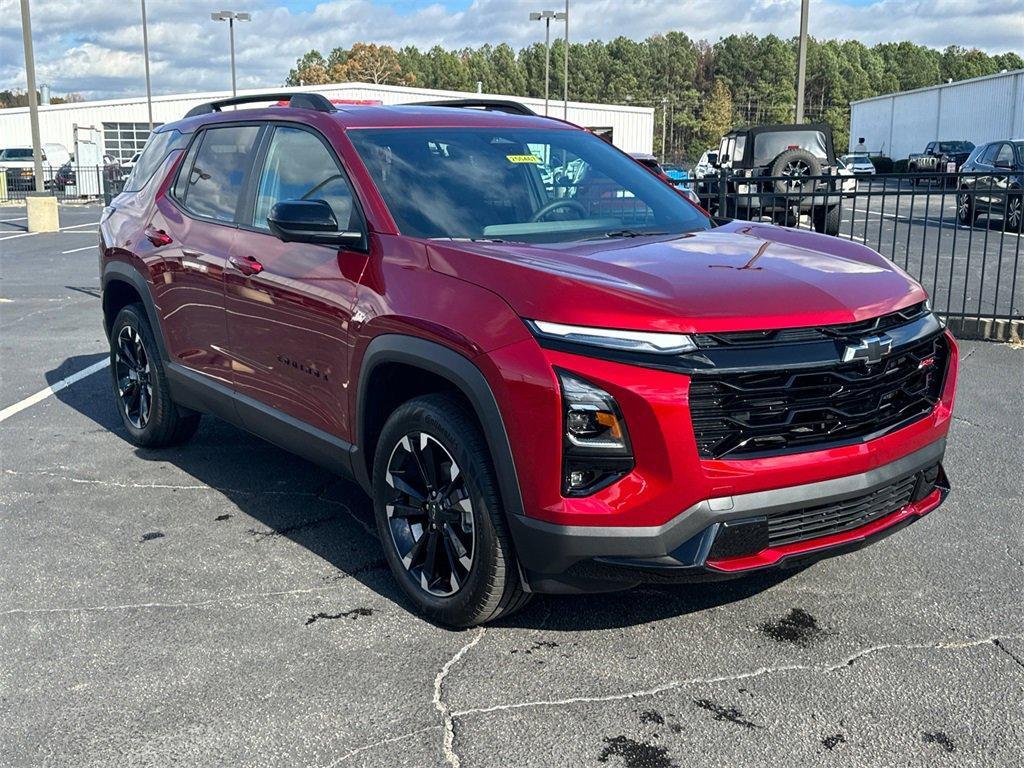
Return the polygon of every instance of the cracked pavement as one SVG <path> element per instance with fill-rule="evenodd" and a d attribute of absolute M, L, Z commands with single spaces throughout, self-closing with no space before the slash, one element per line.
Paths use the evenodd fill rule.
<path fill-rule="evenodd" d="M 864 550 L 795 573 L 707 585 L 643 588 L 619 595 L 536 598 L 523 612 L 488 628 L 453 633 L 412 616 L 383 563 L 366 498 L 352 485 L 216 420 L 207 419 L 191 444 L 167 451 L 137 450 L 124 441 L 103 370 L 0 423 L 0 766 L 211 765 L 284 766 L 593 766 L 657 768 L 751 764 L 874 766 L 1011 766 L 1024 764 L 1024 482 L 1022 476 L 1024 349 L 966 341 L 960 391 L 946 462 L 955 489 L 946 505 L 914 526 Z M 0 409 L 98 360 L 103 354 L 94 252 L 59 253 L 87 241 L 85 236 L 57 234 L 0 241 Z M 83 223 L 98 210 L 63 208 L 64 223 Z"/>

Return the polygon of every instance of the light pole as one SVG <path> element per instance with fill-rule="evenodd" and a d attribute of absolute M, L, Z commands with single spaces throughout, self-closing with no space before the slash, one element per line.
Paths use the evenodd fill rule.
<path fill-rule="evenodd" d="M 666 146 L 667 114 L 667 107 L 668 101 L 667 97 L 663 97 L 661 100 L 663 114 L 662 127 L 661 161 L 664 163 L 666 160 Z"/>
<path fill-rule="evenodd" d="M 800 124 L 804 122 L 804 103 L 807 47 L 808 25 L 808 12 L 809 0 L 802 0 L 801 7 L 800 33 L 798 47 L 798 65 L 795 113 L 795 123 Z"/>
<path fill-rule="evenodd" d="M 550 26 L 552 19 L 559 20 L 567 19 L 567 13 L 546 10 L 539 12 L 530 12 L 530 20 L 537 21 L 544 20 L 545 26 L 545 117 L 549 112 L 549 85 L 550 63 Z"/>
<path fill-rule="evenodd" d="M 21 0 L 21 9 L 26 72 L 30 117 L 31 134 L 33 149 L 34 173 L 35 188 L 36 192 L 41 193 L 45 191 L 43 174 L 41 145 L 35 75 L 34 56 L 31 31 L 29 0 Z"/>
<path fill-rule="evenodd" d="M 217 12 L 211 14 L 211 19 L 215 21 L 228 21 L 229 25 L 230 51 L 232 88 L 232 97 L 237 96 L 235 65 L 234 38 L 234 25 L 235 21 L 250 21 L 252 15 L 248 13 L 225 10 Z"/>
<path fill-rule="evenodd" d="M 146 87 L 148 115 L 150 133 L 152 133 L 154 125 L 153 122 L 152 99 L 149 57 L 148 40 L 148 32 L 145 0 L 141 0 L 142 27 L 143 35 Z"/>
<path fill-rule="evenodd" d="M 563 114 L 563 119 L 567 120 L 568 100 L 568 83 L 569 61 L 569 0 L 565 0 L 565 9 L 564 13 L 565 29 L 565 43 L 563 67 L 563 97 L 564 101 Z"/>

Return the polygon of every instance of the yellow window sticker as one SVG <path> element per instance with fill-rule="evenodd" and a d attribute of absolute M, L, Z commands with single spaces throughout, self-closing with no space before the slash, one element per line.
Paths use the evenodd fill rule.
<path fill-rule="evenodd" d="M 541 159 L 532 154 L 523 154 L 521 155 L 507 155 L 506 157 L 509 162 L 514 163 L 526 163 L 539 164 Z"/>

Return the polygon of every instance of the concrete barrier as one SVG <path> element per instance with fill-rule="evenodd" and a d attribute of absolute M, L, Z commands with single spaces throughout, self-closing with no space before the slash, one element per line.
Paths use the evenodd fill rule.
<path fill-rule="evenodd" d="M 29 232 L 50 232 L 59 230 L 59 211 L 56 197 L 50 193 L 28 192 L 26 196 L 27 219 Z"/>
<path fill-rule="evenodd" d="M 1017 320 L 982 318 L 970 318 L 954 317 L 945 319 L 948 327 L 956 338 L 968 340 L 987 340 L 1008 343 L 1024 343 L 1024 320 Z"/>

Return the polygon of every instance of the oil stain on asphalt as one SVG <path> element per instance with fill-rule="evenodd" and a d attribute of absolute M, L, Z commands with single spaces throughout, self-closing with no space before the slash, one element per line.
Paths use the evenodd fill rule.
<path fill-rule="evenodd" d="M 926 743 L 932 743 L 937 744 L 947 752 L 951 753 L 955 751 L 955 745 L 952 739 L 946 733 L 939 731 L 934 732 L 926 732 L 922 733 L 922 740 Z"/>
<path fill-rule="evenodd" d="M 347 611 L 336 614 L 328 614 L 324 612 L 319 612 L 310 616 L 306 621 L 304 625 L 308 626 L 320 620 L 333 620 L 347 618 L 355 620 L 361 617 L 369 616 L 373 614 L 373 609 L 362 607 L 358 607 Z"/>
<path fill-rule="evenodd" d="M 612 756 L 620 757 L 625 768 L 678 768 L 677 764 L 669 758 L 666 748 L 634 740 L 622 735 L 614 737 L 606 737 L 604 741 L 606 745 L 597 759 L 599 763 L 607 763 Z"/>
<path fill-rule="evenodd" d="M 822 745 L 828 750 L 832 750 L 841 743 L 845 743 L 847 738 L 842 734 L 835 734 L 826 737 L 821 740 Z"/>
<path fill-rule="evenodd" d="M 148 532 L 143 534 L 140 539 L 140 543 L 150 541 L 161 538 L 165 537 L 165 533 L 158 531 L 154 531 L 152 532 Z"/>
<path fill-rule="evenodd" d="M 694 700 L 694 704 L 698 707 L 711 712 L 716 721 L 729 722 L 743 727 L 747 729 L 753 729 L 762 727 L 745 718 L 741 710 L 735 707 L 726 707 L 706 699 L 700 700 Z"/>
<path fill-rule="evenodd" d="M 812 615 L 800 608 L 793 608 L 787 615 L 776 621 L 762 623 L 758 628 L 761 633 L 778 642 L 784 642 L 806 647 L 826 633 L 820 628 L 816 620 Z"/>

